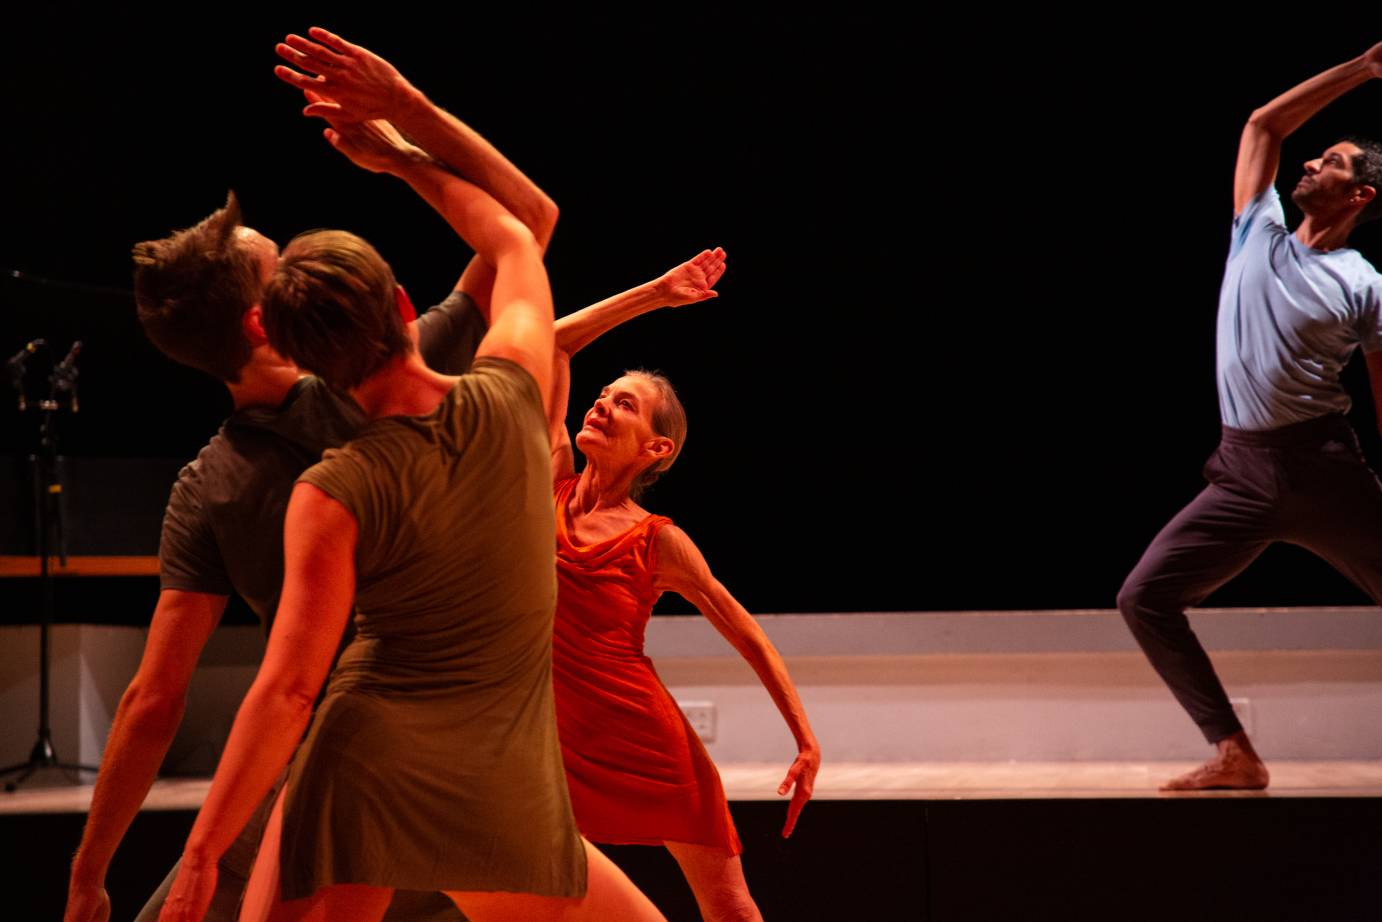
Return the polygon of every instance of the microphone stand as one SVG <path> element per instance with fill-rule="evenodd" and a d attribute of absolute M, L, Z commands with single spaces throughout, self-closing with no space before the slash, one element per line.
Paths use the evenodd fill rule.
<path fill-rule="evenodd" d="M 80 341 L 74 343 L 66 358 L 55 366 L 49 376 L 49 395 L 37 407 L 43 413 L 40 429 L 39 452 L 31 458 L 36 516 L 37 550 L 40 562 L 41 608 L 40 633 L 40 691 L 38 737 L 27 761 L 0 769 L 0 777 L 17 774 L 15 778 L 5 783 L 5 791 L 13 791 L 40 770 L 56 769 L 64 773 L 97 771 L 96 767 L 60 761 L 52 741 L 50 718 L 51 652 L 50 633 L 55 607 L 54 578 L 50 570 L 50 538 L 56 530 L 58 552 L 62 566 L 66 564 L 65 544 L 62 536 L 61 485 L 57 472 L 57 411 L 62 408 L 61 395 L 69 395 L 68 408 L 75 414 L 79 408 L 76 391 L 77 368 L 75 363 L 82 346 Z M 20 411 L 28 409 L 24 396 L 23 369 L 27 357 L 47 345 L 43 340 L 35 340 L 11 360 L 9 365 L 12 381 L 19 392 Z"/>

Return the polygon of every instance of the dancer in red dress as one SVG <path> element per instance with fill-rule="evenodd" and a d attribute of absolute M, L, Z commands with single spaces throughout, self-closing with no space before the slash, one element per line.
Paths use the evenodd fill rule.
<path fill-rule="evenodd" d="M 686 417 L 670 383 L 659 375 L 633 371 L 604 388 L 574 439 L 588 463 L 577 476 L 570 439 L 563 423 L 569 394 L 569 357 L 614 324 L 656 307 L 691 303 L 716 296 L 712 286 L 724 270 L 724 251 L 706 251 L 656 281 L 562 319 L 557 326 L 557 351 L 552 410 L 557 531 L 558 599 L 554 647 L 554 681 L 562 751 L 577 824 L 589 840 L 603 843 L 666 845 L 681 866 L 707 920 L 761 920 L 747 887 L 738 855 L 741 850 L 717 772 L 706 751 L 643 652 L 644 633 L 655 601 L 665 590 L 679 593 L 701 611 L 753 667 L 787 722 L 800 750 L 778 792 L 784 795 L 795 786 L 783 834 L 788 836 L 811 793 L 821 758 L 818 745 L 782 659 L 755 621 L 714 576 L 691 539 L 667 518 L 650 514 L 635 502 L 645 488 L 672 464 L 686 436 Z"/>

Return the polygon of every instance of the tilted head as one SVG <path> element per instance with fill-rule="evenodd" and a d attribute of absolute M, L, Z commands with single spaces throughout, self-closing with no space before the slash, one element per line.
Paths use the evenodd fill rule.
<path fill-rule="evenodd" d="M 1382 199 L 1377 194 L 1382 188 L 1382 144 L 1368 139 L 1349 137 L 1331 146 L 1320 157 L 1305 163 L 1305 173 L 1292 192 L 1292 200 L 1309 216 L 1328 216 L 1354 214 L 1354 226 L 1382 216 Z"/>
<path fill-rule="evenodd" d="M 271 346 L 339 391 L 349 391 L 395 358 L 409 353 L 413 345 L 399 308 L 400 291 L 390 267 L 367 241 L 346 231 L 319 230 L 299 235 L 285 248 L 276 270 L 263 292 L 264 326 Z"/>
<path fill-rule="evenodd" d="M 588 459 L 621 465 L 631 463 L 644 465 L 630 487 L 630 496 L 635 500 L 672 465 L 684 445 L 687 432 L 687 420 L 685 411 L 670 381 L 659 373 L 633 369 L 603 389 L 599 397 L 585 416 L 584 423 L 575 440 L 577 446 Z"/>
<path fill-rule="evenodd" d="M 161 239 L 137 243 L 133 249 L 135 298 L 139 320 L 151 342 L 168 357 L 229 382 L 237 382 L 253 348 L 242 327 L 246 312 L 259 303 L 261 293 L 278 253 L 274 242 L 242 224 L 239 203 L 231 192 L 224 206 L 194 226 Z"/>

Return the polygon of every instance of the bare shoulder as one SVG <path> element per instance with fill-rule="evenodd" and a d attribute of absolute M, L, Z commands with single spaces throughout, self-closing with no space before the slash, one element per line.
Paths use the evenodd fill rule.
<path fill-rule="evenodd" d="M 339 521 L 343 517 L 348 518 L 352 517 L 346 506 L 324 489 L 309 481 L 300 481 L 295 485 L 290 498 L 290 509 L 295 507 L 300 515 L 322 516 Z"/>
<path fill-rule="evenodd" d="M 709 567 L 702 553 L 685 531 L 674 524 L 667 524 L 656 532 L 654 551 L 654 576 L 656 584 L 661 588 L 684 593 L 685 589 L 706 584 L 711 578 Z"/>
<path fill-rule="evenodd" d="M 346 505 L 326 490 L 310 482 L 300 481 L 293 489 L 285 516 L 285 539 L 291 543 L 291 539 L 328 543 L 351 543 L 355 541 L 358 524 L 355 517 Z"/>

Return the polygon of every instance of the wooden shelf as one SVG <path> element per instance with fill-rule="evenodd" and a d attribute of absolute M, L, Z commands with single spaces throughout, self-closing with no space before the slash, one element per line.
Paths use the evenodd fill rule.
<path fill-rule="evenodd" d="M 60 565 L 56 557 L 50 559 L 50 571 L 54 576 L 65 577 L 157 576 L 158 572 L 158 556 L 69 556 L 65 567 Z M 0 578 L 40 577 L 40 558 L 36 556 L 0 556 Z"/>

